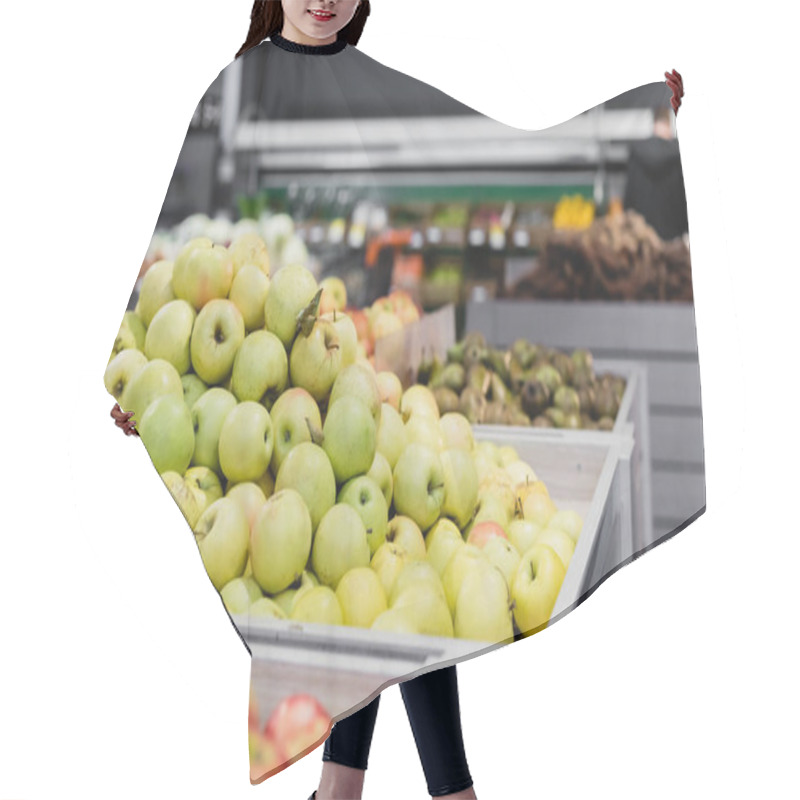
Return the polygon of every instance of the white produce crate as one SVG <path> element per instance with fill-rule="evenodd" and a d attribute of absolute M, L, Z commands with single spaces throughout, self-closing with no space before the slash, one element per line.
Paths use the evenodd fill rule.
<path fill-rule="evenodd" d="M 569 431 L 554 429 L 492 425 L 472 426 L 476 441 L 490 441 L 499 445 L 512 445 L 546 485 L 552 500 L 560 510 L 574 510 L 583 517 L 583 527 L 563 583 L 551 620 L 555 620 L 576 606 L 603 578 L 607 573 L 627 558 L 633 547 L 630 464 L 634 441 L 628 433 L 612 434 L 600 431 Z"/>

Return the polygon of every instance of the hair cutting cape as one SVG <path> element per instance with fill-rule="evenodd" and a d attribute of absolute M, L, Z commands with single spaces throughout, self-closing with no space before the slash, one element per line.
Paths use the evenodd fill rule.
<path fill-rule="evenodd" d="M 190 123 L 148 252 L 138 275 L 104 374 L 105 387 L 125 411 L 133 412 L 140 440 L 189 525 L 182 534 L 252 658 L 250 720 L 251 781 L 257 784 L 322 745 L 334 722 L 366 705 L 385 687 L 481 654 L 539 632 L 573 609 L 620 567 L 688 525 L 705 510 L 703 436 L 685 193 L 673 111 L 663 81 L 636 88 L 551 128 L 531 132 L 502 124 L 343 42 L 307 48 L 274 35 L 229 64 L 204 94 Z"/>

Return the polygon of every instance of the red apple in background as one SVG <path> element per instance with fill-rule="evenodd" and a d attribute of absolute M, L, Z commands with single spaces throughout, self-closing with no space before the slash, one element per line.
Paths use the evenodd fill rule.
<path fill-rule="evenodd" d="M 287 757 L 281 748 L 272 738 L 263 736 L 258 730 L 253 729 L 248 731 L 248 739 L 250 759 L 250 774 L 251 782 L 257 782 L 265 778 L 267 774 L 282 766 L 286 766 Z"/>
<path fill-rule="evenodd" d="M 474 525 L 471 529 L 466 542 L 481 548 L 491 539 L 495 537 L 500 537 L 508 539 L 506 532 L 498 523 L 491 521 L 483 521 Z"/>
<path fill-rule="evenodd" d="M 285 697 L 271 714 L 264 728 L 263 735 L 277 744 L 283 751 L 287 759 L 291 759 L 319 742 L 331 728 L 332 718 L 316 697 L 305 693 L 300 693 Z"/>
<path fill-rule="evenodd" d="M 388 296 L 391 302 L 393 311 L 401 320 L 405 324 L 418 320 L 420 316 L 419 310 L 414 301 L 408 292 L 404 290 L 395 290 Z"/>
<path fill-rule="evenodd" d="M 365 312 L 361 309 L 349 308 L 344 311 L 351 319 L 355 326 L 358 340 L 364 344 L 367 355 L 372 354 L 374 347 L 374 342 L 372 338 L 369 321 Z"/>
<path fill-rule="evenodd" d="M 393 312 L 389 311 L 380 311 L 373 317 L 371 328 L 374 339 L 376 340 L 402 329 L 403 323 L 399 316 Z"/>

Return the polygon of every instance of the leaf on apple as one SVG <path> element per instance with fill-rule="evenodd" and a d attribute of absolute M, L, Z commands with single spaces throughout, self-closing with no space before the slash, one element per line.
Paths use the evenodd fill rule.
<path fill-rule="evenodd" d="M 297 317 L 297 329 L 303 336 L 308 337 L 312 330 L 315 322 L 318 317 L 318 312 L 323 289 L 319 288 L 314 297 L 305 308 L 300 311 Z"/>

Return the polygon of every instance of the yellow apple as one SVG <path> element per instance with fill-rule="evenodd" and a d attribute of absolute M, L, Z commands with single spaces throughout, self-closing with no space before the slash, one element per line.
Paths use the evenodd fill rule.
<path fill-rule="evenodd" d="M 513 639 L 514 634 L 509 589 L 503 573 L 496 567 L 481 559 L 465 574 L 457 597 L 454 615 L 454 633 L 457 638 L 474 640 L 494 643 Z"/>
<path fill-rule="evenodd" d="M 335 625 L 344 625 L 342 611 L 337 595 L 328 586 L 315 586 L 296 598 L 291 610 L 290 620 Z"/>
<path fill-rule="evenodd" d="M 554 550 L 548 545 L 536 543 L 523 554 L 513 579 L 511 592 L 514 603 L 513 614 L 520 632 L 527 637 L 546 626 L 550 618 L 563 582 L 565 571 L 563 564 Z"/>
<path fill-rule="evenodd" d="M 426 558 L 425 540 L 421 529 L 413 519 L 402 515 L 397 515 L 389 521 L 385 538 L 385 542 L 396 545 L 405 552 L 409 560 L 422 560 Z"/>
<path fill-rule="evenodd" d="M 462 547 L 456 549 L 447 564 L 442 575 L 442 582 L 447 602 L 451 615 L 455 613 L 456 602 L 464 577 L 469 570 L 474 567 L 476 562 L 484 559 L 481 550 L 474 545 L 466 544 Z"/>
<path fill-rule="evenodd" d="M 379 614 L 386 610 L 388 606 L 384 589 L 380 579 L 373 570 L 367 566 L 349 569 L 340 579 L 336 588 L 336 597 L 341 608 L 343 621 L 345 625 L 356 627 L 369 628 Z"/>
<path fill-rule="evenodd" d="M 465 544 L 461 532 L 452 520 L 442 518 L 425 535 L 426 559 L 437 571 L 441 576 L 454 551 Z"/>
<path fill-rule="evenodd" d="M 550 519 L 554 516 L 558 509 L 548 495 L 538 492 L 528 494 L 523 503 L 523 515 L 525 519 L 532 521 L 543 528 L 548 526 Z"/>
<path fill-rule="evenodd" d="M 403 612 L 412 622 L 417 632 L 424 635 L 446 637 L 453 637 L 453 627 L 452 618 L 445 600 L 433 585 L 428 582 L 410 585 L 403 590 L 396 599 L 391 609 Z"/>
<path fill-rule="evenodd" d="M 371 560 L 370 565 L 380 579 L 386 595 L 388 597 L 398 576 L 408 561 L 407 553 L 400 547 L 389 542 L 384 542 L 376 551 Z"/>
<path fill-rule="evenodd" d="M 556 528 L 565 531 L 572 538 L 573 542 L 577 543 L 583 526 L 583 519 L 577 512 L 570 510 L 558 510 L 550 519 L 548 523 L 548 528 Z"/>
<path fill-rule="evenodd" d="M 575 544 L 570 535 L 558 528 L 547 527 L 541 530 L 537 535 L 535 541 L 550 546 L 558 555 L 566 571 L 567 570 L 575 548 Z"/>

